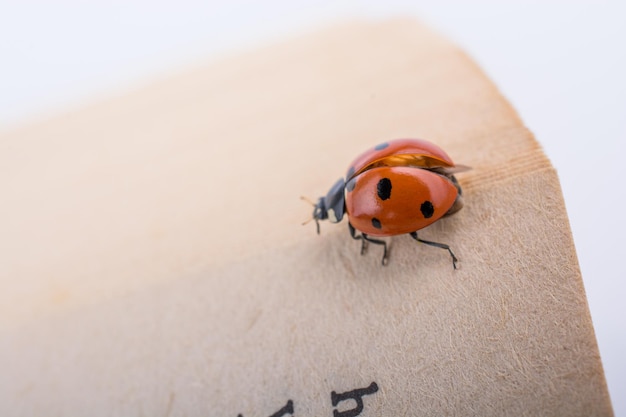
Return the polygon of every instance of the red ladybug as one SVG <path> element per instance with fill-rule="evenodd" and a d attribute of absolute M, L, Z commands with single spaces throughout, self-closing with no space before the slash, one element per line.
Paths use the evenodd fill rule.
<path fill-rule="evenodd" d="M 370 237 L 392 236 L 407 233 L 417 241 L 446 250 L 450 253 L 455 270 L 457 259 L 448 245 L 420 239 L 416 232 L 443 217 L 455 213 L 463 207 L 462 190 L 453 173 L 464 171 L 467 167 L 456 165 L 442 149 L 428 141 L 413 139 L 399 139 L 380 144 L 357 157 L 350 166 L 345 179 L 338 180 L 324 197 L 320 197 L 314 208 L 313 215 L 319 235 L 319 221 L 328 219 L 331 223 L 337 223 L 347 214 L 350 233 L 353 238 L 362 241 L 361 253 L 364 253 L 366 242 L 382 245 L 384 249 L 382 264 L 388 264 L 387 242 Z"/>

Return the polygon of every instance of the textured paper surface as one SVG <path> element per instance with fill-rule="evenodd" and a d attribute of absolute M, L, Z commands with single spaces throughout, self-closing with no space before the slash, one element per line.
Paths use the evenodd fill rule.
<path fill-rule="evenodd" d="M 344 25 L 251 52 L 178 75 L 127 94 L 0 136 L 0 186 L 3 204 L 0 208 L 0 415 L 165 415 L 232 416 L 531 415 L 608 416 L 612 412 L 557 176 L 530 133 L 495 87 L 463 52 L 413 21 Z M 312 209 L 298 197 L 324 195 L 355 155 L 379 142 L 399 137 L 421 137 L 440 144 L 455 161 L 474 168 L 458 176 L 465 193 L 466 208 L 421 232 L 420 237 L 450 244 L 461 261 L 455 272 L 445 251 L 415 243 L 408 235 L 391 239 L 390 265 L 380 267 L 380 248 L 372 245 L 365 256 L 359 256 L 359 243 L 350 238 L 346 224 L 322 224 L 322 236 L 316 236 L 314 225 L 300 226 Z"/>

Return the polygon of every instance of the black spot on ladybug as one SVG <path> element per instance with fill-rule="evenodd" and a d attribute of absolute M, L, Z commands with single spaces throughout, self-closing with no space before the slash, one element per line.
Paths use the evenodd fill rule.
<path fill-rule="evenodd" d="M 376 218 L 372 218 L 372 223 L 373 227 L 378 228 L 376 229 L 381 229 L 382 227 L 380 220 Z"/>
<path fill-rule="evenodd" d="M 356 185 L 356 179 L 351 179 L 346 185 L 346 190 L 349 192 L 353 191 Z"/>
<path fill-rule="evenodd" d="M 382 200 L 386 200 L 390 198 L 392 188 L 392 184 L 390 179 L 388 178 L 383 178 L 378 182 L 377 187 L 377 191 L 378 197 Z"/>
<path fill-rule="evenodd" d="M 349 180 L 350 180 L 353 175 L 354 177 L 355 171 L 355 169 L 353 165 L 352 167 L 350 167 L 346 175 L 346 179 Z"/>
<path fill-rule="evenodd" d="M 434 212 L 434 207 L 431 201 L 426 200 L 421 204 L 420 209 L 421 212 L 425 218 L 429 218 L 433 216 Z"/>
<path fill-rule="evenodd" d="M 378 151 L 384 149 L 389 146 L 389 144 L 387 141 L 376 146 L 375 147 L 374 149 Z"/>

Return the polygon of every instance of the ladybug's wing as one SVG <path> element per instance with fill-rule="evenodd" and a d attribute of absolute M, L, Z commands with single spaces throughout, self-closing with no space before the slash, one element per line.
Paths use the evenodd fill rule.
<path fill-rule="evenodd" d="M 452 181 L 447 177 L 428 170 L 409 167 L 378 167 L 366 171 L 354 178 L 346 188 L 346 209 L 352 226 L 364 233 L 374 236 L 390 236 L 417 231 L 431 224 L 447 214 L 454 205 L 458 196 L 458 190 Z"/>
<path fill-rule="evenodd" d="M 398 166 L 396 167 L 408 166 L 432 170 L 438 169 L 443 173 L 451 173 L 460 171 L 447 171 L 455 168 L 455 164 L 451 159 L 441 148 L 427 141 L 416 139 L 398 139 L 389 142 L 385 142 L 365 152 L 356 158 L 351 165 L 346 176 L 347 181 L 359 174 L 367 170 L 374 168 L 387 166 L 391 167 Z"/>
<path fill-rule="evenodd" d="M 469 170 L 471 170 L 471 167 L 464 165 L 459 165 L 461 164 L 450 167 L 445 167 L 425 168 L 425 169 L 442 174 L 449 174 L 447 175 L 455 174 L 468 171 Z"/>

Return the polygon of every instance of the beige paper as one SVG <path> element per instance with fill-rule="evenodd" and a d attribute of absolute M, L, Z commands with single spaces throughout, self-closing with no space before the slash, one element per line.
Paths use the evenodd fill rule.
<path fill-rule="evenodd" d="M 538 415 L 609 416 L 612 412 L 557 176 L 529 131 L 482 71 L 460 50 L 413 21 L 346 24 L 198 68 L 123 95 L 0 136 L 0 188 L 3 202 L 0 208 L 0 415 L 293 416 L 507 416 Z M 380 266 L 381 248 L 373 245 L 360 257 L 360 243 L 351 239 L 346 224 L 321 224 L 322 236 L 316 236 L 314 223 L 302 228 L 312 209 L 298 197 L 323 195 L 357 154 L 382 140 L 417 136 L 440 144 L 456 162 L 474 169 L 458 175 L 465 194 L 466 208 L 420 232 L 420 237 L 450 244 L 461 262 L 455 272 L 445 251 L 416 243 L 408 235 L 391 238 L 389 267 Z"/>

